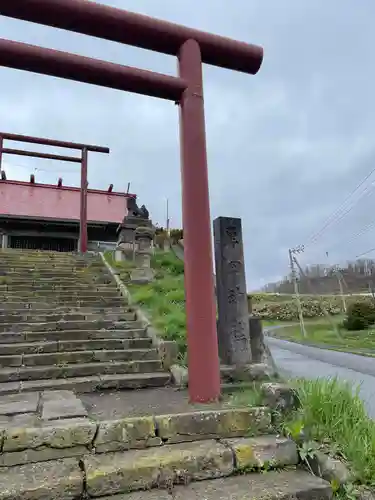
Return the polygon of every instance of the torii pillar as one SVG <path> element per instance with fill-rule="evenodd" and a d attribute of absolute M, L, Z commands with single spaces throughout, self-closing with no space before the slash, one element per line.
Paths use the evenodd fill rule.
<path fill-rule="evenodd" d="M 28 21 L 176 56 L 179 62 L 179 78 L 150 72 L 85 57 L 0 39 L 0 65 L 48 75 L 172 100 L 180 105 L 181 162 L 183 221 L 185 256 L 185 282 L 189 383 L 189 394 L 192 402 L 207 402 L 217 400 L 220 395 L 220 371 L 217 341 L 211 234 L 202 75 L 202 63 L 209 64 L 249 74 L 256 74 L 260 68 L 264 53 L 261 47 L 237 41 L 89 1 L 75 0 L 0 0 L 0 15 Z"/>

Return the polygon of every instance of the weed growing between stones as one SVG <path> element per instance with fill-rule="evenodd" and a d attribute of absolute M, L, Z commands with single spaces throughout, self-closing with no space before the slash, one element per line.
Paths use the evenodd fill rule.
<path fill-rule="evenodd" d="M 284 423 L 284 431 L 299 443 L 301 459 L 306 463 L 311 461 L 319 450 L 323 451 L 346 464 L 350 472 L 350 480 L 344 484 L 333 478 L 331 484 L 334 491 L 342 498 L 353 498 L 358 497 L 358 487 L 363 484 L 375 488 L 375 422 L 368 416 L 363 403 L 359 396 L 359 388 L 351 385 L 336 378 L 331 379 L 297 380 L 292 382 L 298 394 L 301 405 Z"/>
<path fill-rule="evenodd" d="M 330 481 L 335 497 L 344 500 L 352 500 L 366 497 L 366 488 L 375 488 L 375 422 L 368 416 L 363 403 L 358 394 L 359 388 L 351 385 L 336 378 L 328 379 L 306 380 L 294 380 L 289 383 L 296 392 L 299 400 L 299 408 L 287 414 L 277 415 L 276 421 L 279 432 L 294 440 L 297 445 L 301 463 L 313 474 L 321 475 Z M 231 401 L 240 406 L 253 406 L 261 404 L 262 393 L 255 387 L 248 391 L 244 391 L 233 396 Z M 340 462 L 339 468 L 329 470 L 323 461 L 324 471 L 321 467 L 321 457 L 327 457 L 335 462 Z"/>

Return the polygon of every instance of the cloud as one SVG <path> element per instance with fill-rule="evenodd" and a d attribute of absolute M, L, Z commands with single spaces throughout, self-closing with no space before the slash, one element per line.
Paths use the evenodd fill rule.
<path fill-rule="evenodd" d="M 310 235 L 321 227 L 326 218 L 374 165 L 375 65 L 372 52 L 375 40 L 373 25 L 375 5 L 371 0 L 364 0 L 358 5 L 351 0 L 313 0 L 273 2 L 265 0 L 233 1 L 219 0 L 185 3 L 172 0 L 101 0 L 105 3 L 265 46 L 265 60 L 260 72 L 254 77 L 211 67 L 204 67 L 204 83 L 211 207 L 211 216 L 237 216 L 242 218 L 244 234 L 248 288 L 254 288 L 287 272 L 287 248 L 308 241 Z M 162 224 L 165 219 L 165 198 L 169 198 L 172 225 L 181 225 L 181 199 L 179 159 L 178 113 L 173 103 L 72 82 L 0 68 L 1 89 L 0 102 L 1 128 L 11 132 L 107 145 L 111 148 L 111 155 L 89 154 L 89 186 L 105 188 L 112 182 L 117 189 L 125 189 L 130 181 L 131 188 L 148 207 L 154 220 Z M 174 75 L 177 67 L 174 58 L 11 19 L 0 18 L 0 36 Z M 346 241 L 371 219 L 373 199 L 371 193 L 355 206 L 343 223 L 332 225 L 306 255 L 305 259 L 320 258 L 327 246 Z M 79 174 L 75 166 L 33 159 L 8 157 L 8 177 L 27 176 L 37 167 L 37 179 L 52 183 L 61 175 L 66 183 L 79 184 Z M 344 242 L 333 256 L 338 260 L 352 257 L 357 250 Z M 373 233 L 367 232 L 355 244 L 362 250 L 370 249 Z"/>

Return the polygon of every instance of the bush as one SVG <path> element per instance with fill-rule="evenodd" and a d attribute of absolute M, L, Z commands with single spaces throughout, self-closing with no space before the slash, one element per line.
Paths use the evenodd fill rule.
<path fill-rule="evenodd" d="M 249 294 L 249 300 L 251 300 L 253 311 L 264 320 L 289 321 L 298 321 L 298 311 L 296 301 L 292 295 L 286 295 L 268 294 L 264 293 L 262 294 Z M 301 303 L 304 317 L 311 319 L 324 317 L 326 311 L 332 316 L 344 314 L 342 300 L 339 295 L 326 296 L 312 295 L 301 295 Z M 367 296 L 358 296 L 353 295 L 346 298 L 348 308 L 355 303 L 375 305 L 373 301 Z"/>
<path fill-rule="evenodd" d="M 183 230 L 181 229 L 171 229 L 170 233 L 170 237 L 173 244 L 177 244 L 179 241 L 179 240 L 183 239 Z"/>
<path fill-rule="evenodd" d="M 344 328 L 351 331 L 362 330 L 366 329 L 375 323 L 375 304 L 368 302 L 355 302 L 349 306 L 346 318 L 343 323 Z"/>

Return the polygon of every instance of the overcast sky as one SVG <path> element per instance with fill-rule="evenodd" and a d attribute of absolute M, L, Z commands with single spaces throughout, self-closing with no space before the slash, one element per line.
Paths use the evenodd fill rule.
<path fill-rule="evenodd" d="M 375 4 L 373 0 L 272 0 L 212 0 L 184 2 L 180 0 L 101 0 L 106 4 L 153 16 L 263 46 L 265 51 L 263 66 L 256 77 L 205 66 L 204 82 L 210 186 L 211 216 L 241 216 L 243 225 L 248 288 L 253 289 L 286 273 L 288 247 L 309 242 L 309 237 L 321 227 L 328 216 L 375 166 Z M 153 220 L 161 224 L 165 221 L 165 199 L 169 198 L 172 227 L 181 227 L 181 200 L 177 108 L 170 102 L 8 69 L 0 67 L 0 129 L 9 132 L 103 145 L 111 148 L 111 156 L 91 154 L 89 161 L 89 187 L 105 188 L 112 182 L 117 190 L 124 190 L 130 181 L 132 190 L 149 209 Z M 176 71 L 175 58 L 53 29 L 0 17 L 0 37 L 68 51 L 174 75 Z M 367 231 L 350 243 L 350 239 L 375 220 L 374 174 L 365 185 L 364 197 L 342 221 L 329 227 L 315 245 L 307 249 L 303 262 L 324 261 L 326 250 L 334 263 L 353 257 L 375 246 L 375 231 Z M 76 165 L 7 156 L 5 164 L 8 178 L 26 180 L 36 167 L 36 181 L 55 182 L 62 175 L 65 184 L 79 185 L 79 173 Z M 64 154 L 62 149 L 52 152 Z"/>

